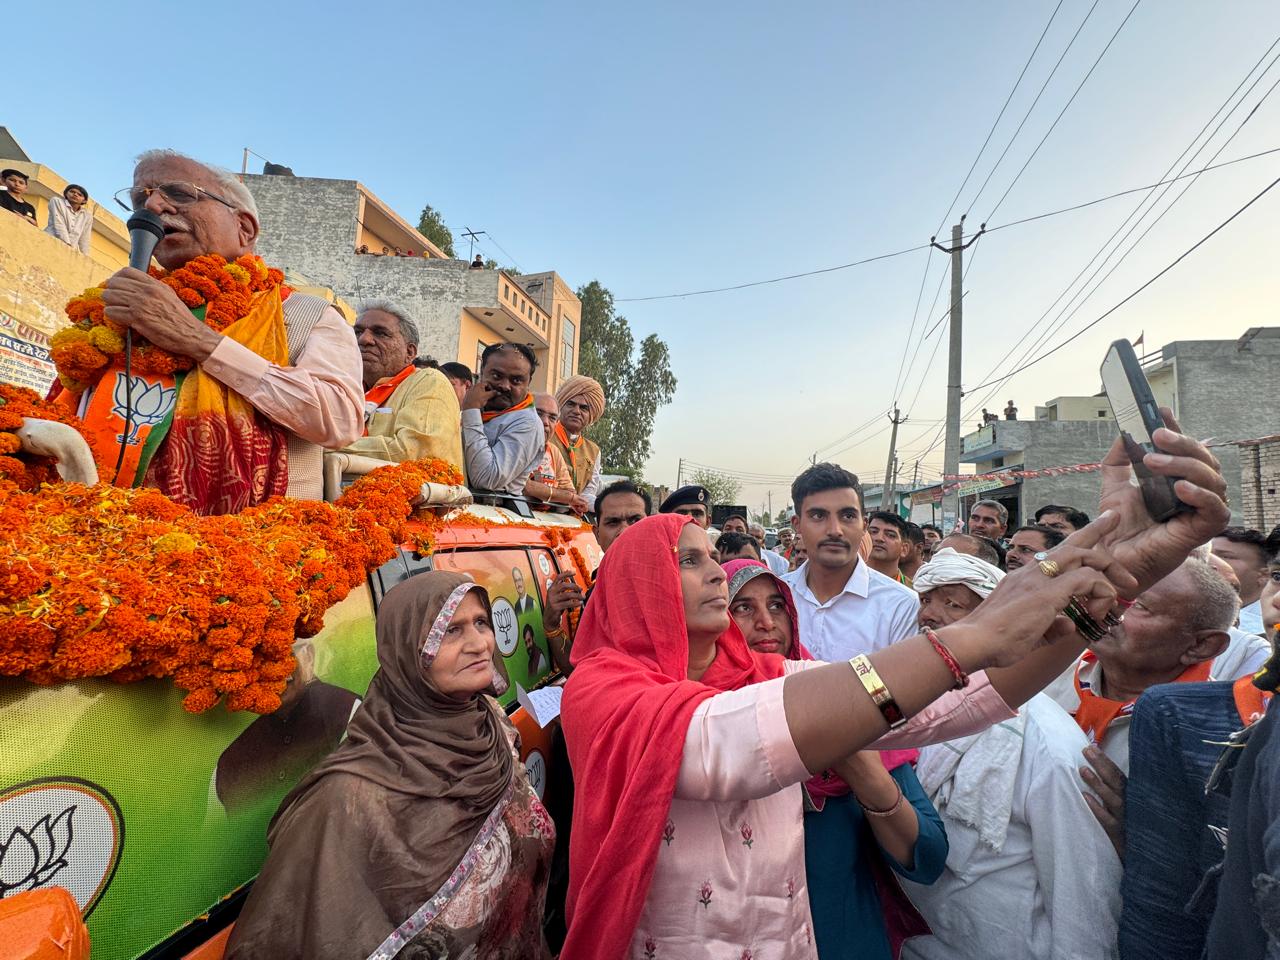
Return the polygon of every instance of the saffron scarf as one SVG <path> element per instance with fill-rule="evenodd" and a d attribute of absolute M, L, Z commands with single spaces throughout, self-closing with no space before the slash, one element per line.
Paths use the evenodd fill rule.
<path fill-rule="evenodd" d="M 1119 717 L 1127 717 L 1132 714 L 1136 700 L 1120 701 L 1104 698 L 1093 691 L 1093 682 L 1082 679 L 1081 672 L 1086 665 L 1096 662 L 1096 656 L 1090 651 L 1086 651 L 1076 666 L 1074 681 L 1080 703 L 1073 715 L 1077 723 L 1093 744 L 1101 745 L 1109 725 Z M 1212 660 L 1206 660 L 1189 667 L 1172 682 L 1178 683 L 1207 681 L 1210 677 Z"/>
<path fill-rule="evenodd" d="M 563 455 L 571 472 L 575 490 L 582 492 L 590 482 L 600 456 L 599 447 L 582 435 L 572 439 L 561 423 L 557 423 L 554 428 L 553 435 L 556 445 L 563 451 Z"/>
<path fill-rule="evenodd" d="M 122 361 L 107 370 L 84 401 L 83 421 L 104 451 L 125 446 L 124 459 L 112 482 L 121 487 L 152 486 L 198 514 L 231 514 L 285 492 L 288 483 L 286 431 L 259 413 L 246 399 L 198 368 L 179 374 L 136 374 L 126 380 Z M 223 334 L 274 364 L 284 366 L 290 362 L 282 308 L 289 291 L 276 288 L 258 294 L 248 313 L 222 330 Z M 58 402 L 73 408 L 77 398 L 66 390 L 55 395 Z M 125 438 L 125 414 L 130 408 L 129 433 Z M 192 314 L 202 320 L 205 307 L 200 306 Z"/>
<path fill-rule="evenodd" d="M 1247 675 L 1236 680 L 1233 685 L 1233 698 L 1242 723 L 1246 726 L 1252 725 L 1266 714 L 1267 706 L 1273 695 L 1273 691 L 1260 689 L 1255 683 L 1255 675 Z"/>
<path fill-rule="evenodd" d="M 606 553 L 576 635 L 573 650 L 574 670 L 564 690 L 562 722 L 568 753 L 577 783 L 570 848 L 570 882 L 566 906 L 568 934 L 561 956 L 567 960 L 615 960 L 626 955 L 653 878 L 661 837 L 673 796 L 690 720 L 699 704 L 717 694 L 783 676 L 783 658 L 753 654 L 733 621 L 717 642 L 717 655 L 701 681 L 687 680 L 689 643 L 683 608 L 677 549 L 679 534 L 690 518 L 668 514 L 648 517 L 625 532 Z"/>
<path fill-rule="evenodd" d="M 522 410 L 531 408 L 535 405 L 532 393 L 526 393 L 524 399 L 510 407 L 500 411 L 481 411 L 482 422 L 487 423 L 501 416 Z"/>
<path fill-rule="evenodd" d="M 411 363 L 393 377 L 382 379 L 367 391 L 365 395 L 366 405 L 375 408 L 383 406 L 401 384 L 418 369 L 415 365 Z"/>

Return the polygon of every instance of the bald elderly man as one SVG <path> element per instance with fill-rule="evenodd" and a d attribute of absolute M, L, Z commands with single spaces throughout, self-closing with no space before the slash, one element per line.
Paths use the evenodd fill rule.
<path fill-rule="evenodd" d="M 216 329 L 205 322 L 203 304 L 190 306 L 171 287 L 141 271 L 125 267 L 104 283 L 105 318 L 133 332 L 132 408 L 124 411 L 120 400 L 126 396 L 123 354 L 116 354 L 94 382 L 76 394 L 70 388 L 56 399 L 79 413 L 89 430 L 107 442 L 106 459 L 116 460 L 116 438 L 127 433 L 131 439 L 113 482 L 124 487 L 141 481 L 201 514 L 233 513 L 279 494 L 306 499 L 321 499 L 323 452 L 350 444 L 362 435 L 364 406 L 361 359 L 354 334 L 342 315 L 322 298 L 289 292 L 257 259 L 253 272 L 257 288 L 240 302 L 223 306 L 236 315 Z M 128 194 L 130 206 L 158 215 L 166 231 L 153 256 L 166 271 L 175 271 L 204 255 L 217 254 L 229 262 L 253 254 L 261 227 L 254 198 L 235 176 L 172 151 L 156 149 L 140 156 Z M 150 345 L 194 364 L 181 379 L 138 362 Z M 229 282 L 245 283 L 248 271 L 222 268 Z"/>
<path fill-rule="evenodd" d="M 576 375 L 565 380 L 557 392 L 555 398 L 559 411 L 559 421 L 553 433 L 553 441 L 569 465 L 575 489 L 586 501 L 589 509 L 594 510 L 595 498 L 601 487 L 601 451 L 598 445 L 584 436 L 583 432 L 603 416 L 607 404 L 602 386 L 595 380 L 583 375 Z"/>

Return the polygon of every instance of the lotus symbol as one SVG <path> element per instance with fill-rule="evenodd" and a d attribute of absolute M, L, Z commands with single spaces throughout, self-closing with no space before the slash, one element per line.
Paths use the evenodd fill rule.
<path fill-rule="evenodd" d="M 141 377 L 126 377 L 121 372 L 116 378 L 113 394 L 114 406 L 112 412 L 129 423 L 130 430 L 127 441 L 131 446 L 139 443 L 138 431 L 140 427 L 154 425 L 163 421 L 173 406 L 176 396 L 176 387 L 167 388 L 160 382 L 152 383 Z M 132 394 L 132 409 L 130 413 L 129 393 Z M 121 435 L 116 438 L 122 442 L 125 438 Z"/>
<path fill-rule="evenodd" d="M 46 814 L 27 830 L 19 826 L 14 828 L 7 841 L 0 844 L 0 898 L 45 886 L 67 865 L 66 855 L 73 840 L 72 818 L 77 806 L 71 805 L 52 819 Z"/>

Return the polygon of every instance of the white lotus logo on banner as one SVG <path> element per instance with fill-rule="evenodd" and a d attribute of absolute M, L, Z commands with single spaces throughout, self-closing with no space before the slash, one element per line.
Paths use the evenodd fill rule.
<path fill-rule="evenodd" d="M 165 388 L 161 382 L 150 383 L 140 376 L 126 378 L 123 373 L 118 373 L 113 392 L 113 413 L 123 419 L 127 419 L 130 425 L 129 444 L 139 443 L 137 434 L 139 427 L 160 424 L 168 414 L 176 399 L 176 388 Z M 118 436 L 117 440 L 124 439 Z"/>
<path fill-rule="evenodd" d="M 123 842 L 123 821 L 118 805 L 105 790 L 85 780 L 53 778 L 25 783 L 0 792 L 0 899 L 30 890 L 58 886 L 68 889 L 87 917 L 114 875 Z"/>

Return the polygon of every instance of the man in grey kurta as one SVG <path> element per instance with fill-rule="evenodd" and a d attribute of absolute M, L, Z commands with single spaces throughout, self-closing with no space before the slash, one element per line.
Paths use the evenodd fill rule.
<path fill-rule="evenodd" d="M 545 450 L 545 432 L 527 391 L 537 362 L 531 350 L 522 344 L 502 343 L 488 346 L 483 353 L 479 378 L 464 396 L 461 406 L 462 441 L 468 482 L 473 489 L 504 492 L 520 496 L 530 474 L 540 461 Z"/>

